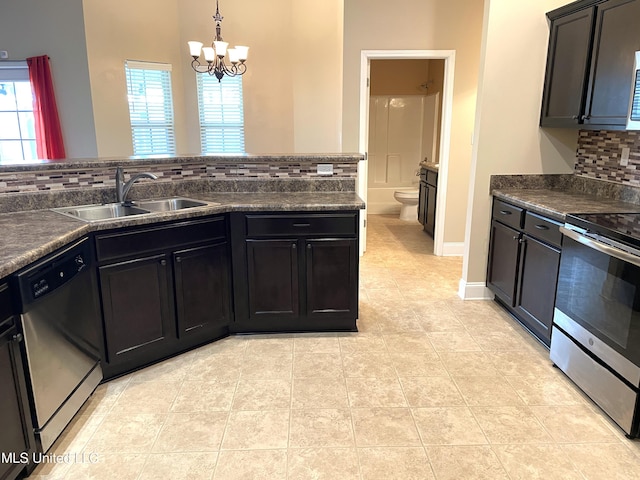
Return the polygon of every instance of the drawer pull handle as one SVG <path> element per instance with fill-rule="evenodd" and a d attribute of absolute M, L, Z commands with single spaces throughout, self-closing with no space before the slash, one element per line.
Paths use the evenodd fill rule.
<path fill-rule="evenodd" d="M 538 224 L 534 226 L 536 227 L 535 228 L 539 230 L 549 230 L 549 227 L 545 225 Z"/>
<path fill-rule="evenodd" d="M 161 260 L 160 263 L 161 266 L 166 266 L 166 262 L 167 264 L 166 260 Z"/>
<path fill-rule="evenodd" d="M 500 214 L 505 215 L 510 215 L 513 213 L 510 211 L 504 210 L 500 210 Z"/>
<path fill-rule="evenodd" d="M 311 226 L 311 224 L 309 223 L 294 223 L 293 226 L 299 228 L 305 228 Z"/>

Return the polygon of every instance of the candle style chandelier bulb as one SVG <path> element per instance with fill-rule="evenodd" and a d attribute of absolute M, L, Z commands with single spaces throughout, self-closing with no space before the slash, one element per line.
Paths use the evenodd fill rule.
<path fill-rule="evenodd" d="M 244 74 L 247 69 L 245 62 L 247 59 L 249 47 L 245 46 L 237 46 L 233 48 L 228 48 L 228 43 L 223 40 L 221 33 L 221 23 L 223 19 L 219 11 L 218 0 L 216 0 L 216 13 L 213 17 L 216 24 L 216 35 L 210 47 L 203 47 L 202 42 L 192 41 L 188 42 L 190 54 L 193 58 L 191 65 L 194 70 L 199 73 L 207 73 L 210 75 L 215 75 L 219 81 L 226 75 L 231 77 Z M 199 59 L 201 51 L 207 64 L 202 64 Z M 228 52 L 230 65 L 225 64 L 225 58 Z"/>

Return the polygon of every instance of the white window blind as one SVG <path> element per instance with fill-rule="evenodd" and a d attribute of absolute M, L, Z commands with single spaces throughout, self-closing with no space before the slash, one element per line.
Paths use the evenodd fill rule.
<path fill-rule="evenodd" d="M 125 68 L 132 134 L 134 155 L 175 154 L 175 141 L 173 107 L 171 83 L 171 64 L 166 64 L 146 62 L 126 61 Z"/>
<path fill-rule="evenodd" d="M 242 76 L 230 77 L 226 76 L 219 82 L 216 77 L 205 74 L 197 74 L 197 83 L 199 110 L 201 142 L 202 153 L 245 153 L 242 79 Z"/>
<path fill-rule="evenodd" d="M 35 136 L 35 122 L 33 112 L 33 98 L 27 65 L 25 61 L 9 61 L 0 63 L 0 163 L 7 161 L 11 162 L 37 159 L 37 154 Z"/>

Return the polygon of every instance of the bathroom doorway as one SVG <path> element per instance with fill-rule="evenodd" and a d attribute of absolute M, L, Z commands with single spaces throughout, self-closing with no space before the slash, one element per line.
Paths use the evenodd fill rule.
<path fill-rule="evenodd" d="M 419 163 L 424 160 L 434 163 L 438 162 L 438 140 L 440 135 L 441 99 L 444 76 L 444 59 L 403 59 L 399 60 L 371 60 L 370 76 L 368 157 L 369 173 L 368 177 L 367 208 L 369 214 L 399 214 L 401 204 L 393 197 L 397 191 L 411 196 L 410 203 L 415 201 L 416 211 L 419 182 Z M 413 210 L 413 206 L 406 209 Z"/>
<path fill-rule="evenodd" d="M 436 216 L 433 253 L 438 256 L 443 255 L 444 239 L 444 213 L 446 209 L 446 201 L 449 151 L 450 147 L 452 105 L 453 101 L 453 82 L 455 58 L 455 51 L 449 50 L 362 50 L 361 56 L 360 122 L 359 151 L 369 153 L 369 131 L 371 62 L 378 60 L 388 60 L 394 62 L 411 59 L 416 60 L 443 60 L 443 75 L 440 99 L 440 125 L 436 156 L 439 167 Z M 369 205 L 368 191 L 370 171 L 372 164 L 367 160 L 363 160 L 359 165 L 357 190 L 360 197 Z M 361 254 L 366 250 L 366 221 L 367 207 L 361 217 Z M 400 63 L 395 69 L 401 71 Z M 429 87 L 428 80 L 419 84 L 426 83 Z M 416 162 L 415 169 L 419 168 Z"/>

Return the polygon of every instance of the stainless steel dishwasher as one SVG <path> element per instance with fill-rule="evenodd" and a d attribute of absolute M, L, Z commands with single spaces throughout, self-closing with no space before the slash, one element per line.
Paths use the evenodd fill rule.
<path fill-rule="evenodd" d="M 46 452 L 103 378 L 100 365 L 101 321 L 96 277 L 91 243 L 86 237 L 46 257 L 16 274 L 20 295 L 20 325 L 23 333 L 28 385 L 34 416 L 35 434 L 42 452 Z"/>

